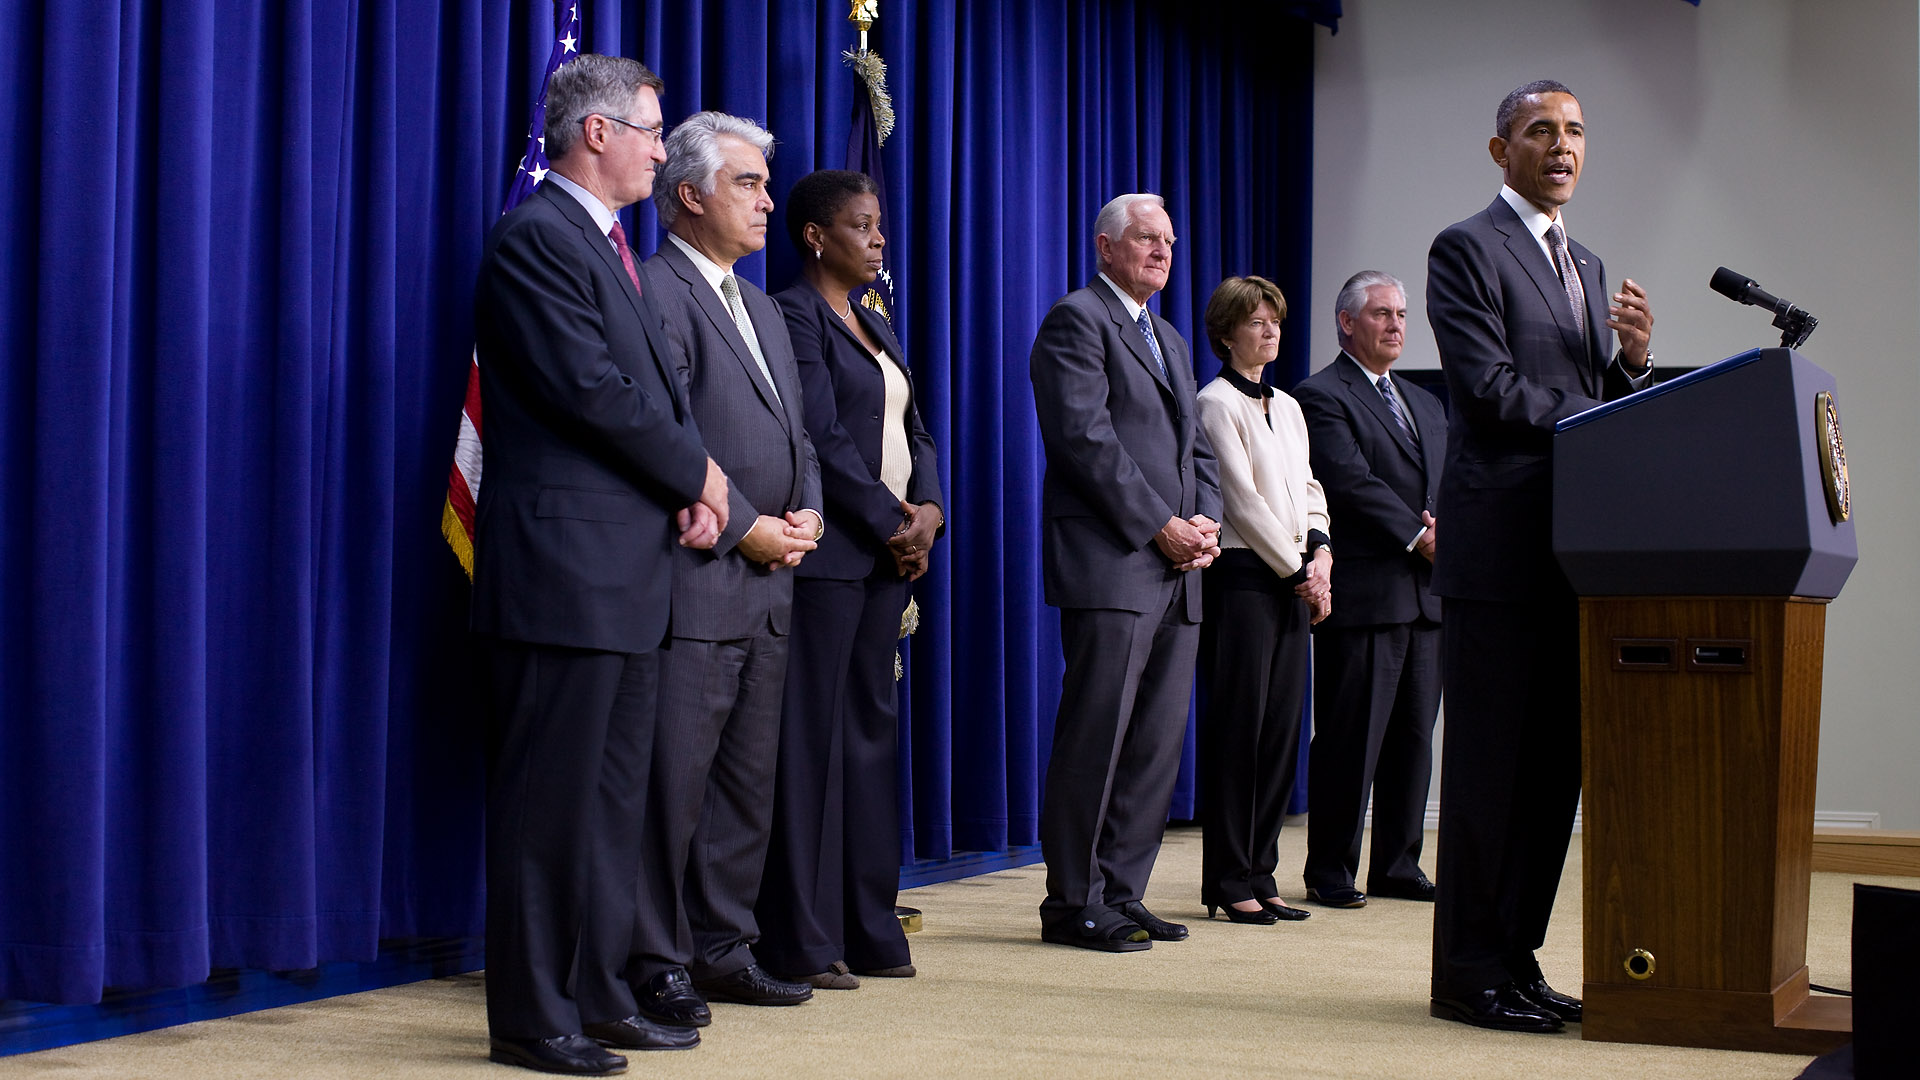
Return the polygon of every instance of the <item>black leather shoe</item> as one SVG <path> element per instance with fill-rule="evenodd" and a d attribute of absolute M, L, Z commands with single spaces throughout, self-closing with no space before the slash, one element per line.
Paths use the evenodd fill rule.
<path fill-rule="evenodd" d="M 698 1046 L 701 1038 L 696 1030 L 688 1027 L 668 1026 L 656 1023 L 643 1016 L 637 1015 L 624 1019 L 585 1026 L 583 1034 L 602 1045 L 615 1048 L 647 1051 L 658 1050 L 685 1050 Z"/>
<path fill-rule="evenodd" d="M 1130 920 L 1110 910 L 1099 912 L 1099 917 L 1053 924 L 1043 924 L 1041 937 L 1044 942 L 1108 952 L 1131 952 L 1148 950 L 1153 946 L 1148 932 Z"/>
<path fill-rule="evenodd" d="M 1437 886 L 1430 880 L 1422 876 L 1412 881 L 1369 882 L 1369 891 L 1373 896 L 1433 903 Z"/>
<path fill-rule="evenodd" d="M 775 1006 L 797 1005 L 809 1001 L 813 994 L 812 988 L 804 984 L 776 978 L 756 964 L 751 964 L 727 975 L 712 979 L 696 981 L 694 985 L 707 999 L 748 1005 Z"/>
<path fill-rule="evenodd" d="M 1182 941 L 1188 937 L 1188 928 L 1184 925 L 1163 920 L 1154 915 L 1139 901 L 1132 901 L 1120 905 L 1118 910 L 1129 919 L 1146 931 L 1152 940 L 1167 941 Z"/>
<path fill-rule="evenodd" d="M 1307 899 L 1323 906 L 1338 908 L 1363 908 L 1367 902 L 1367 895 L 1350 886 L 1319 889 L 1309 887 L 1306 891 Z"/>
<path fill-rule="evenodd" d="M 1207 916 L 1210 920 L 1214 918 L 1217 909 L 1224 910 L 1229 922 L 1247 925 L 1272 925 L 1279 921 L 1278 917 L 1263 904 L 1254 910 L 1250 911 L 1239 909 L 1230 904 L 1221 904 L 1208 900 L 1205 904 Z"/>
<path fill-rule="evenodd" d="M 1520 993 L 1542 1011 L 1556 1017 L 1566 1023 L 1581 1023 L 1583 1016 L 1583 1005 L 1581 1000 L 1555 992 L 1543 978 L 1516 984 Z"/>
<path fill-rule="evenodd" d="M 688 973 L 682 969 L 675 968 L 655 975 L 644 986 L 636 989 L 637 1005 L 643 1015 L 659 1023 L 680 1027 L 698 1028 L 711 1024 L 711 1013 L 706 1002 L 694 988 Z"/>
<path fill-rule="evenodd" d="M 1262 907 L 1280 921 L 1300 921 L 1310 918 L 1311 913 L 1305 909 L 1295 907 L 1282 903 L 1278 904 L 1265 900 L 1260 900 Z"/>
<path fill-rule="evenodd" d="M 577 1033 L 546 1038 L 522 1039 L 493 1036 L 490 1041 L 490 1061 L 546 1072 L 572 1075 L 603 1076 L 624 1073 L 628 1063 L 625 1057 L 611 1053 L 583 1035 Z"/>
<path fill-rule="evenodd" d="M 1536 1033 L 1551 1033 L 1561 1031 L 1564 1025 L 1558 1017 L 1546 1012 L 1520 992 L 1515 983 L 1507 982 L 1495 988 L 1460 997 L 1432 997 L 1430 1005 L 1430 1016 L 1497 1030 Z"/>

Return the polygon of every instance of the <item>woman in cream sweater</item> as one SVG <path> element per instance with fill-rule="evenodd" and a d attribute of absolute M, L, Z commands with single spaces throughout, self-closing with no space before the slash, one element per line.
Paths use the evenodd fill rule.
<path fill-rule="evenodd" d="M 1217 457 L 1223 501 L 1222 554 L 1203 572 L 1205 592 L 1200 664 L 1210 693 L 1199 731 L 1199 788 L 1204 831 L 1202 899 L 1210 918 L 1221 907 L 1232 922 L 1264 925 L 1307 918 L 1309 913 L 1281 901 L 1274 876 L 1278 837 L 1296 769 L 1300 720 L 1309 654 L 1309 628 L 1331 611 L 1329 518 L 1324 493 L 1311 474 L 1305 420 L 1293 399 L 1260 380 L 1277 353 L 1286 299 L 1271 281 L 1251 276 L 1226 279 L 1215 291 L 1204 314 L 1208 341 L 1225 366 L 1219 377 L 1198 393 L 1198 417 Z"/>

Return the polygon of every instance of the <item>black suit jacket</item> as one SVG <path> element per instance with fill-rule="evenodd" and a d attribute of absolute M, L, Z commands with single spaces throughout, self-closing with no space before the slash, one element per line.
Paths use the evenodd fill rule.
<path fill-rule="evenodd" d="M 771 390 L 726 306 L 683 250 L 666 238 L 640 269 L 648 294 L 663 310 L 679 376 L 683 378 L 706 448 L 730 478 L 729 523 L 712 550 L 679 549 L 673 589 L 672 633 L 676 637 L 716 641 L 740 639 L 767 630 L 786 633 L 793 599 L 790 570 L 771 571 L 734 550 L 760 514 L 776 517 L 802 509 L 822 510 L 819 469 L 804 424 L 803 394 L 785 324 L 773 302 L 758 287 L 736 276 L 742 302 L 774 380 Z"/>
<path fill-rule="evenodd" d="M 1203 514 L 1218 522 L 1222 510 L 1214 455 L 1197 422 L 1195 377 L 1187 344 L 1170 323 L 1151 316 L 1168 372 L 1163 376 L 1146 341 L 1113 288 L 1099 278 L 1056 303 L 1041 324 L 1029 359 L 1037 416 L 1047 457 L 1042 499 L 1045 602 L 1058 607 L 1105 608 L 1144 613 L 1164 611 L 1180 574 L 1153 541 L 1170 518 Z M 1187 619 L 1201 620 L 1201 588 L 1186 589 Z"/>
<path fill-rule="evenodd" d="M 1337 564 L 1335 601 L 1331 615 L 1320 625 L 1335 628 L 1393 625 L 1420 619 L 1440 620 L 1440 602 L 1430 591 L 1432 564 L 1405 546 L 1422 528 L 1421 511 L 1435 511 L 1446 448 L 1446 415 L 1436 397 L 1399 377 L 1392 382 L 1422 439 L 1417 446 L 1396 422 L 1368 372 L 1343 351 L 1334 362 L 1296 385 L 1291 393 L 1305 416 L 1309 437 L 1311 467 L 1328 500 Z"/>
<path fill-rule="evenodd" d="M 854 580 L 865 578 L 879 564 L 891 565 L 886 543 L 904 521 L 899 501 L 880 481 L 886 385 L 879 364 L 840 319 L 819 292 L 803 279 L 773 297 L 786 320 L 806 403 L 806 427 L 818 455 L 828 528 L 815 552 L 808 554 L 796 571 L 800 577 Z M 945 508 L 939 480 L 937 451 L 914 402 L 912 380 L 901 347 L 884 318 L 855 304 L 854 316 L 906 379 L 909 391 L 905 423 L 913 463 L 905 500 L 916 505 L 930 502 Z"/>
<path fill-rule="evenodd" d="M 1442 596 L 1491 601 L 1520 602 L 1570 590 L 1551 551 L 1551 438 L 1555 422 L 1632 391 L 1617 358 L 1609 363 L 1606 278 L 1599 258 L 1576 241 L 1568 244 L 1579 268 L 1587 309 L 1585 337 L 1577 333 L 1561 281 L 1547 257 L 1505 200 L 1497 196 L 1487 209 L 1442 231 L 1430 249 L 1426 307 L 1450 393 L 1452 418 L 1437 518 L 1445 522 L 1446 540 L 1435 567 L 1433 590 Z"/>
<path fill-rule="evenodd" d="M 472 629 L 523 642 L 622 652 L 645 652 L 659 645 L 667 626 L 677 510 L 698 500 L 704 481 L 707 455 L 669 362 L 669 346 L 658 309 L 635 289 L 612 246 L 583 205 L 556 185 L 543 185 L 495 225 L 485 247 L 476 296 L 476 349 L 481 377 L 485 470 L 477 509 Z"/>

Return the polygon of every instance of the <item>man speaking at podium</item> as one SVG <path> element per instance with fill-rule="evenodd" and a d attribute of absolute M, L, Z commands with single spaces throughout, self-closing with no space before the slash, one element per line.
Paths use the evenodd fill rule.
<path fill-rule="evenodd" d="M 1550 449 L 1555 422 L 1650 384 L 1652 314 L 1644 291 L 1629 278 L 1609 297 L 1600 258 L 1570 238 L 1562 209 L 1574 193 L 1586 155 L 1582 107 L 1564 84 L 1542 80 L 1521 86 L 1501 101 L 1488 148 L 1505 184 L 1487 209 L 1442 231 L 1431 247 L 1426 303 L 1453 405 L 1438 516 L 1449 522 L 1449 547 L 1436 561 L 1431 588 L 1444 599 L 1443 671 L 1446 697 L 1431 1015 L 1506 1031 L 1552 1032 L 1581 1019 L 1581 1002 L 1551 990 L 1536 963 L 1565 859 L 1581 784 L 1580 693 L 1577 602 L 1552 553 Z M 1609 330 L 1618 334 L 1619 350 L 1609 354 Z"/>

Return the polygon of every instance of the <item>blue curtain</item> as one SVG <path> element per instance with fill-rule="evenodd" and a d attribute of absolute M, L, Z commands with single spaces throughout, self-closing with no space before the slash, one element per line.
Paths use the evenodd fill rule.
<path fill-rule="evenodd" d="M 218 967 L 294 969 L 373 956 L 382 937 L 475 934 L 480 926 L 480 751 L 464 636 L 466 586 L 437 529 L 471 342 L 470 292 L 481 242 L 503 199 L 552 30 L 547 0 L 55 2 L 0 4 L 0 144 L 15 148 L 0 196 L 0 998 L 84 1004 L 105 989 L 190 985 Z M 873 46 L 889 61 L 901 126 L 886 146 L 904 336 L 945 466 L 952 528 L 918 594 L 927 618 L 912 650 L 909 847 L 924 857 L 1031 842 L 1059 678 L 1057 619 L 1039 600 L 1037 511 L 1040 454 L 1025 371 L 1028 342 L 1048 305 L 1093 274 L 1089 222 L 1104 199 L 1126 189 L 1164 192 L 1182 241 L 1161 311 L 1191 337 L 1212 284 L 1230 272 L 1268 274 L 1307 312 L 1311 51 L 1309 23 L 1277 14 L 1219 19 L 1173 3 L 925 1 L 884 3 Z M 777 197 L 805 170 L 842 164 L 854 85 L 837 56 L 852 40 L 840 0 L 672 3 L 589 4 L 587 47 L 642 57 L 668 80 L 668 120 L 707 106 L 764 118 L 782 143 L 773 160 Z M 780 239 L 742 271 L 777 289 L 795 273 Z M 1306 371 L 1303 329 L 1282 346 L 1293 377 Z M 652 246 L 652 211 L 637 208 L 631 230 Z M 1174 814 L 1191 813 L 1189 779 Z"/>
<path fill-rule="evenodd" d="M 1257 272 L 1278 282 L 1298 315 L 1274 375 L 1283 386 L 1306 374 L 1310 225 L 1312 24 L 1287 14 L 1196 16 L 1189 5 L 1084 0 L 884 3 L 870 43 L 888 64 L 899 125 L 883 149 L 892 220 L 882 224 L 896 257 L 896 321 L 915 372 L 923 412 L 941 449 L 950 529 L 916 595 L 922 610 L 903 712 L 903 856 L 929 858 L 1036 843 L 1039 801 L 1061 674 L 1057 613 L 1041 602 L 1038 490 L 1043 464 L 1027 373 L 1028 348 L 1047 308 L 1095 274 L 1090 224 L 1111 196 L 1136 189 L 1163 193 L 1181 242 L 1159 309 L 1194 342 L 1203 383 L 1219 369 L 1198 335 L 1206 299 L 1224 276 Z M 844 164 L 855 82 L 838 57 L 854 40 L 839 4 L 650 2 L 595 9 L 588 44 L 644 56 L 665 78 L 668 122 L 705 107 L 763 118 L 780 143 L 771 161 L 776 201 L 806 171 Z M 797 264 L 777 220 L 767 252 L 744 263 L 741 272 L 777 290 L 794 280 Z M 1172 815 L 1193 816 L 1191 737 Z M 640 210 L 636 234 L 654 242 L 651 210 Z M 1331 20 L 1337 3 L 1314 10 Z"/>

